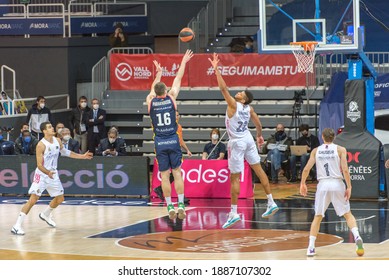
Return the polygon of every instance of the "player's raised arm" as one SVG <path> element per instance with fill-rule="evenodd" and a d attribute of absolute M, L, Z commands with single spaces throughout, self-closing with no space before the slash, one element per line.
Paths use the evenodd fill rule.
<path fill-rule="evenodd" d="M 233 109 L 236 110 L 236 106 L 237 107 L 235 99 L 231 96 L 229 92 L 226 84 L 218 68 L 219 59 L 217 54 L 215 52 L 213 55 L 213 59 L 208 58 L 208 59 L 211 63 L 213 68 L 214 68 L 216 77 L 217 77 L 218 85 L 228 105 L 228 107 Z"/>
<path fill-rule="evenodd" d="M 184 74 L 186 65 L 189 60 L 193 57 L 193 51 L 189 50 L 187 50 L 182 59 L 179 69 L 173 82 L 172 87 L 168 93 L 168 95 L 172 96 L 175 100 L 176 99 L 179 93 L 181 86 L 181 81 Z"/>
<path fill-rule="evenodd" d="M 157 73 L 155 78 L 152 84 L 149 95 L 146 97 L 146 101 L 148 106 L 151 101 L 156 95 L 154 88 L 155 84 L 156 84 L 161 81 L 162 73 L 163 71 L 161 65 L 155 59 L 153 62 L 156 68 Z"/>

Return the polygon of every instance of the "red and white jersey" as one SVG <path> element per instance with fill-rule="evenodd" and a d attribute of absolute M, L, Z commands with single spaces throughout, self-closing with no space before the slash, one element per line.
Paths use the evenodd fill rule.
<path fill-rule="evenodd" d="M 243 105 L 242 103 L 238 102 L 237 103 L 237 109 L 234 115 L 230 118 L 228 116 L 226 112 L 225 123 L 227 132 L 230 140 L 233 139 L 239 139 L 247 137 L 251 137 L 252 139 L 252 136 L 249 129 L 248 130 L 248 126 L 250 119 L 250 112 L 251 108 L 250 105 Z"/>
<path fill-rule="evenodd" d="M 54 138 L 53 136 L 53 143 L 48 142 L 45 138 L 41 139 L 41 142 L 46 146 L 45 149 L 43 157 L 43 165 L 47 170 L 51 170 L 52 171 L 57 169 L 58 160 L 60 148 L 60 144 L 55 136 Z M 37 172 L 43 173 L 37 168 Z"/>
<path fill-rule="evenodd" d="M 338 145 L 331 143 L 333 144 L 323 144 L 318 147 L 316 154 L 316 160 L 317 178 L 318 180 L 323 179 L 343 179 L 343 176 L 341 170 L 340 162 L 340 158 L 338 154 Z"/>

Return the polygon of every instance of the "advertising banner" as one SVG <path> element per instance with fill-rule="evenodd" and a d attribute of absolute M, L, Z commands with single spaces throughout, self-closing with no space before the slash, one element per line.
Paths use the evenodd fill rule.
<path fill-rule="evenodd" d="M 189 198 L 230 198 L 230 178 L 229 180 L 230 173 L 228 167 L 228 160 L 184 160 L 182 167 L 182 172 L 185 188 L 185 196 Z M 241 175 L 240 195 L 239 198 L 253 198 L 253 188 L 251 168 L 246 161 L 244 171 Z M 152 185 L 152 189 L 153 189 L 161 185 L 161 177 L 156 160 L 155 159 L 153 168 Z M 172 197 L 178 197 L 174 189 L 174 182 L 172 185 Z"/>
<path fill-rule="evenodd" d="M 228 86 L 244 86 L 248 87 L 255 86 L 305 86 L 305 74 L 297 72 L 297 67 L 295 59 L 292 54 L 219 54 L 220 62 L 220 70 Z M 164 70 L 162 81 L 170 86 L 172 83 L 182 59 L 182 54 L 172 55 L 160 54 L 138 55 L 112 54 L 110 58 L 110 88 L 113 90 L 149 90 L 156 74 L 153 60 L 160 62 Z M 212 58 L 211 54 L 195 54 L 191 61 L 187 64 L 185 74 L 181 86 L 200 87 L 213 87 L 217 86 L 217 80 L 208 58 Z"/>
<path fill-rule="evenodd" d="M 366 106 L 365 89 L 365 80 L 347 80 L 345 84 L 344 115 L 344 122 L 345 126 L 343 132 L 336 137 L 334 142 L 347 148 L 347 159 L 353 188 L 352 195 L 355 198 L 379 198 L 380 165 L 379 167 L 380 160 L 381 142 L 372 135 L 366 129 L 365 110 Z"/>
<path fill-rule="evenodd" d="M 115 25 L 119 22 L 123 24 L 123 31 L 126 33 L 142 33 L 147 32 L 148 27 L 147 20 L 147 16 L 115 16 L 111 17 L 71 17 L 70 21 L 71 27 L 70 25 L 71 34 L 81 34 L 104 33 L 112 33 L 115 29 Z"/>
<path fill-rule="evenodd" d="M 18 19 L 0 19 L 0 35 L 23 35 L 27 34 L 34 35 L 59 35 L 64 34 L 64 25 L 63 18 L 22 18 Z"/>
<path fill-rule="evenodd" d="M 58 173 L 63 186 L 65 190 L 65 195 L 74 194 L 103 195 L 149 195 L 149 158 L 145 157 L 125 157 L 96 157 L 92 160 L 79 160 L 63 157 L 59 157 L 58 169 Z M 35 156 L 0 156 L 0 193 L 15 194 L 27 194 L 31 184 L 36 166 L 36 160 Z"/>

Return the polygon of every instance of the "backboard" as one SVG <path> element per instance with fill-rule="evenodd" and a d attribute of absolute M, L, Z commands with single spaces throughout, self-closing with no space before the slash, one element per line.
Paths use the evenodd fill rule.
<path fill-rule="evenodd" d="M 309 41 L 317 41 L 318 44 L 316 49 L 317 53 L 354 53 L 363 51 L 364 39 L 364 26 L 360 24 L 359 4 L 359 0 L 259 0 L 259 18 L 258 43 L 258 51 L 261 53 L 284 53 L 291 52 L 290 42 Z"/>

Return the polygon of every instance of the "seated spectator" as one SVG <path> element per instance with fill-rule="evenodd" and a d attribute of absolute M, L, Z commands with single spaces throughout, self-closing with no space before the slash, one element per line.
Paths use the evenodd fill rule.
<path fill-rule="evenodd" d="M 60 133 L 59 134 L 61 140 L 63 144 L 65 149 L 72 151 L 75 153 L 80 153 L 80 145 L 78 141 L 71 138 L 71 133 L 69 129 L 67 128 L 62 128 Z"/>
<path fill-rule="evenodd" d="M 63 123 L 59 122 L 56 125 L 55 130 L 56 134 L 55 137 L 60 138 L 62 137 L 60 137 L 62 129 L 66 128 L 65 127 L 65 125 Z"/>
<path fill-rule="evenodd" d="M 253 53 L 254 51 L 254 40 L 250 37 L 252 36 L 246 36 L 246 38 L 244 40 L 245 46 L 243 50 L 244 53 Z"/>
<path fill-rule="evenodd" d="M 30 131 L 29 130 L 25 130 L 21 133 L 23 134 L 15 140 L 15 154 L 18 155 L 35 155 L 36 153 L 36 147 L 39 141 L 39 140 L 32 136 Z"/>
<path fill-rule="evenodd" d="M 123 156 L 127 155 L 126 149 L 126 145 L 125 140 L 118 136 L 118 131 L 116 127 L 111 127 L 108 132 L 108 137 L 101 140 L 96 152 L 96 155 L 103 156 Z"/>
<path fill-rule="evenodd" d="M 305 154 L 300 156 L 292 155 L 290 156 L 289 161 L 290 159 L 291 179 L 288 181 L 292 183 L 297 181 L 297 172 L 296 163 L 299 158 L 301 163 L 299 172 L 300 176 L 309 159 L 312 150 L 320 145 L 319 138 L 314 135 L 310 134 L 309 129 L 309 125 L 307 124 L 301 124 L 299 128 L 299 132 L 303 135 L 301 137 L 296 140 L 296 145 L 300 145 L 302 146 L 306 145 L 308 153 Z"/>
<path fill-rule="evenodd" d="M 22 125 L 20 127 L 20 133 L 19 137 L 23 137 L 22 136 L 23 131 L 27 130 L 30 131 L 28 123 L 22 123 Z M 16 139 L 15 140 L 16 142 Z"/>
<path fill-rule="evenodd" d="M 15 153 L 14 142 L 10 141 L 8 141 L 4 140 L 3 133 L 2 129 L 0 127 L 0 155 L 14 155 Z"/>
<path fill-rule="evenodd" d="M 210 132 L 211 142 L 207 143 L 204 148 L 203 151 L 202 158 L 203 160 L 210 159 L 214 159 L 219 160 L 224 159 L 224 158 L 226 151 L 226 147 L 224 143 L 220 142 L 219 141 L 220 137 L 220 133 L 219 129 L 212 129 L 211 134 Z"/>
<path fill-rule="evenodd" d="M 271 137 L 267 139 L 266 143 L 262 150 L 263 153 L 267 153 L 267 160 L 271 160 L 271 175 L 272 183 L 278 183 L 278 177 L 282 171 L 281 166 L 282 162 L 288 159 L 290 154 L 290 147 L 293 143 L 292 139 L 286 135 L 283 124 L 277 124 L 276 130 L 275 134 L 271 135 Z"/>
<path fill-rule="evenodd" d="M 3 141 L 0 145 L 1 145 L 0 150 L 1 150 L 0 155 L 15 155 L 15 151 L 14 142 L 10 141 Z"/>

